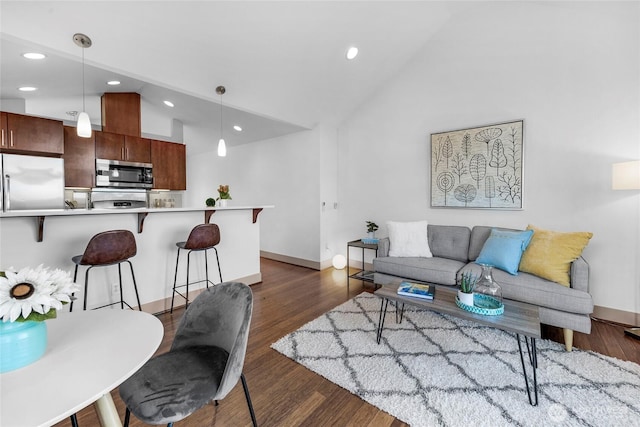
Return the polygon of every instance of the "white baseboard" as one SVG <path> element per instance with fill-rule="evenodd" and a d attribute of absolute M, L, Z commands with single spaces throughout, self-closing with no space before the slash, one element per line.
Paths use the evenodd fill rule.
<path fill-rule="evenodd" d="M 640 326 L 640 313 L 629 312 L 606 307 L 594 306 L 594 310 L 592 314 L 592 317 L 599 319 L 608 321 L 624 325 L 636 326 Z"/>
<path fill-rule="evenodd" d="M 160 300 L 153 301 L 148 303 L 142 304 L 142 311 L 153 314 L 157 314 L 169 311 L 171 307 L 171 296 Z M 248 285 L 253 285 L 262 281 L 261 273 L 257 273 L 255 274 L 232 280 L 231 281 L 244 283 Z M 193 301 L 198 294 L 207 288 L 202 286 L 201 288 L 191 289 L 190 287 L 189 296 L 190 301 Z M 174 301 L 174 309 L 185 305 L 185 300 L 177 294 Z"/>
<path fill-rule="evenodd" d="M 269 259 L 286 263 L 300 266 L 317 270 L 322 270 L 322 263 L 315 261 L 308 260 L 274 253 L 265 251 L 260 251 L 260 256 Z"/>

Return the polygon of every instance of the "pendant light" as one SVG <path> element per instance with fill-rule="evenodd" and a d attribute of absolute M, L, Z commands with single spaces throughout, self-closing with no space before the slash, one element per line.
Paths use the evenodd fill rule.
<path fill-rule="evenodd" d="M 222 125 L 223 127 L 222 118 L 222 96 L 226 91 L 225 86 L 219 86 L 216 88 L 216 92 L 220 97 L 220 138 L 218 143 L 217 152 L 219 157 L 226 157 L 226 144 L 223 138 L 223 134 Z"/>
<path fill-rule="evenodd" d="M 90 138 L 92 133 L 90 118 L 86 112 L 85 101 L 85 74 L 84 53 L 84 49 L 91 47 L 92 43 L 91 39 L 87 36 L 81 33 L 77 33 L 72 37 L 75 43 L 82 48 L 82 89 L 83 107 L 82 112 L 78 115 L 77 126 L 77 136 L 85 138 Z"/>

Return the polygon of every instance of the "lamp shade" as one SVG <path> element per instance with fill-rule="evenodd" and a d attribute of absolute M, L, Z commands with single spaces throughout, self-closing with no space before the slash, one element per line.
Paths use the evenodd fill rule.
<path fill-rule="evenodd" d="M 77 136 L 85 138 L 90 138 L 92 134 L 92 131 L 90 119 L 87 113 L 83 111 L 79 114 L 77 122 Z"/>
<path fill-rule="evenodd" d="M 640 160 L 632 161 L 613 164 L 612 171 L 612 190 L 635 190 L 640 189 Z"/>
<path fill-rule="evenodd" d="M 221 138 L 219 141 L 217 149 L 217 153 L 219 157 L 225 157 L 227 152 L 225 140 Z"/>

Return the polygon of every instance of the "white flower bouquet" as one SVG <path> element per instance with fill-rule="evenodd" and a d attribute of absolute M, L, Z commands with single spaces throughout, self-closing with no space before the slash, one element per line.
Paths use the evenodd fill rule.
<path fill-rule="evenodd" d="M 80 289 L 68 273 L 59 269 L 51 270 L 40 265 L 34 269 L 27 267 L 16 272 L 11 270 L 0 271 L 0 318 L 3 322 L 28 321 L 42 321 L 56 317 L 56 311 L 62 308 L 64 304 L 71 302 L 71 295 Z"/>

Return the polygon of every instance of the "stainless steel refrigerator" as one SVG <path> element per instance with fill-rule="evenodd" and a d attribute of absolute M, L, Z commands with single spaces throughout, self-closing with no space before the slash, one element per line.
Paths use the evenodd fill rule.
<path fill-rule="evenodd" d="M 58 158 L 9 154 L 1 154 L 2 178 L 1 182 L 2 192 L 2 211 L 30 210 L 41 209 L 64 209 L 64 159 Z"/>

